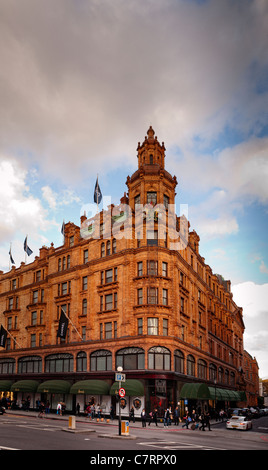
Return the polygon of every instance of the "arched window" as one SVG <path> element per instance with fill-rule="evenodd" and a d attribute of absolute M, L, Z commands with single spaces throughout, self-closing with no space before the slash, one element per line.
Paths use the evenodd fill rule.
<path fill-rule="evenodd" d="M 123 370 L 129 370 L 144 369 L 145 367 L 145 354 L 143 348 L 131 347 L 119 350 L 116 354 L 116 367 L 120 366 L 123 367 Z"/>
<path fill-rule="evenodd" d="M 224 381 L 226 385 L 229 385 L 229 372 L 226 368 L 225 373 Z"/>
<path fill-rule="evenodd" d="M 61 354 L 56 354 L 50 355 L 45 358 L 45 372 L 51 372 L 49 373 L 56 372 L 54 373 L 67 372 L 73 372 L 73 357 L 71 354 L 63 353 Z"/>
<path fill-rule="evenodd" d="M 18 361 L 18 373 L 38 373 L 42 372 L 42 361 L 41 357 L 37 356 L 27 356 L 20 358 Z"/>
<path fill-rule="evenodd" d="M 235 386 L 235 374 L 236 373 L 232 372 L 230 374 L 230 384 L 231 386 Z"/>
<path fill-rule="evenodd" d="M 202 379 L 207 379 L 207 364 L 205 360 L 199 359 L 198 362 L 198 377 Z"/>
<path fill-rule="evenodd" d="M 178 372 L 184 374 L 184 354 L 179 350 L 175 350 L 174 354 L 175 372 Z"/>
<path fill-rule="evenodd" d="M 86 371 L 87 369 L 87 356 L 85 352 L 83 351 L 82 351 L 78 353 L 76 357 L 76 369 L 78 372 L 82 371 Z"/>
<path fill-rule="evenodd" d="M 195 376 L 195 359 L 192 355 L 188 355 L 187 358 L 187 375 Z"/>
<path fill-rule="evenodd" d="M 106 255 L 110 255 L 111 253 L 111 243 L 108 239 L 106 246 Z"/>
<path fill-rule="evenodd" d="M 223 368 L 221 367 L 219 367 L 218 372 L 218 379 L 219 383 L 223 383 L 224 379 L 223 374 Z"/>
<path fill-rule="evenodd" d="M 94 352 L 93 352 L 90 357 L 90 370 L 93 371 L 105 371 L 112 370 L 112 353 L 108 350 L 98 350 Z"/>
<path fill-rule="evenodd" d="M 171 357 L 170 352 L 167 348 L 159 346 L 156 346 L 151 348 L 148 352 L 148 369 L 161 370 L 170 370 L 171 366 Z"/>
<path fill-rule="evenodd" d="M 217 380 L 217 369 L 216 365 L 211 363 L 209 366 L 209 380 L 214 382 L 214 380 Z"/>

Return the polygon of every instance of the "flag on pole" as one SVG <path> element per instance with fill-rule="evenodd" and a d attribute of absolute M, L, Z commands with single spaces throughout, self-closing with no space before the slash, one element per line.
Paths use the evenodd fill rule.
<path fill-rule="evenodd" d="M 4 349 L 6 342 L 7 336 L 7 332 L 3 326 L 1 324 L 0 335 L 0 347 L 3 347 Z"/>
<path fill-rule="evenodd" d="M 27 254 L 29 257 L 33 252 L 29 247 L 27 243 L 27 235 L 24 241 L 24 250 Z"/>
<path fill-rule="evenodd" d="M 64 219 L 62 225 L 61 230 L 61 232 L 64 236 L 65 232 L 65 224 Z"/>
<path fill-rule="evenodd" d="M 98 178 L 97 176 L 96 185 L 95 183 L 94 198 L 94 202 L 98 204 L 100 203 L 102 199 L 102 195 L 98 182 Z"/>
<path fill-rule="evenodd" d="M 58 330 L 57 335 L 57 337 L 64 339 L 65 339 L 67 332 L 68 325 L 69 321 L 63 310 L 62 310 L 59 322 Z"/>
<path fill-rule="evenodd" d="M 15 264 L 15 262 L 12 256 L 11 250 L 11 246 L 10 248 L 9 254 L 10 256 L 10 260 L 11 264 Z"/>

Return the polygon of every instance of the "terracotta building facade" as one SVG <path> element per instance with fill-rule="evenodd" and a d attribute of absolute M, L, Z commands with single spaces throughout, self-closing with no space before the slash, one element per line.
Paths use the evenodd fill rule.
<path fill-rule="evenodd" d="M 241 403 L 246 406 L 243 335 L 244 329 L 242 310 L 234 303 L 230 282 L 215 274 L 199 252 L 199 235 L 191 228 L 185 214 L 177 216 L 175 212 L 176 178 L 165 169 L 165 145 L 159 143 L 151 126 L 142 144 L 137 145 L 138 170 L 126 180 L 127 190 L 119 204 L 96 213 L 95 217 L 88 219 L 86 212 L 81 218 L 80 227 L 71 222 L 65 224 L 63 246 L 43 246 L 34 261 L 0 274 L 0 322 L 7 332 L 5 346 L 0 348 L 0 391 L 5 395 L 11 394 L 19 401 L 28 398 L 32 407 L 38 399 L 48 401 L 53 410 L 59 400 L 64 401 L 68 410 L 73 412 L 78 402 L 82 410 L 85 403 L 95 401 L 107 415 L 111 406 L 118 411 L 116 371 L 120 365 L 126 375 L 126 382 L 121 383 L 127 393 L 121 401 L 122 412 L 126 414 L 133 405 L 138 416 L 144 406 L 148 412 L 156 407 L 161 415 L 166 406 L 179 407 L 182 413 L 186 404 L 201 407 L 225 407 Z M 69 322 L 65 338 L 58 337 L 60 317 L 63 312 Z"/>

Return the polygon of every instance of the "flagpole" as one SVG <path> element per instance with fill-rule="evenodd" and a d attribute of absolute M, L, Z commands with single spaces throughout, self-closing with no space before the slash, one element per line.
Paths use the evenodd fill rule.
<path fill-rule="evenodd" d="M 98 200 L 99 194 L 98 187 L 99 189 L 98 180 L 98 173 L 97 175 L 97 212 L 99 212 L 98 207 Z"/>
<path fill-rule="evenodd" d="M 11 334 L 8 330 L 6 330 L 9 335 L 18 346 L 20 349 L 21 347 L 17 341 L 16 340 Z"/>
<path fill-rule="evenodd" d="M 25 251 L 25 265 L 27 260 L 26 254 L 27 256 L 26 250 Z M 27 250 L 27 241 L 28 233 L 26 236 L 26 248 Z"/>
<path fill-rule="evenodd" d="M 63 309 L 61 305 L 61 310 L 64 314 L 66 317 L 70 322 L 77 333 L 83 342 L 83 338 L 80 334 L 70 318 L 71 317 L 68 317 L 66 313 Z"/>
<path fill-rule="evenodd" d="M 10 246 L 9 259 L 9 272 L 11 268 L 11 263 L 10 265 L 11 261 L 10 256 L 11 252 L 11 248 L 12 244 L 10 241 Z"/>

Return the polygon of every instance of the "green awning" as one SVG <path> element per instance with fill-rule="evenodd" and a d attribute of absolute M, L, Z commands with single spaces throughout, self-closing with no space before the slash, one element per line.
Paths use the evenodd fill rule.
<path fill-rule="evenodd" d="M 41 393 L 46 393 L 44 392 L 51 393 L 63 393 L 68 394 L 70 390 L 71 385 L 68 381 L 62 380 L 49 380 L 44 382 L 39 385 L 37 391 Z"/>
<path fill-rule="evenodd" d="M 101 380 L 95 380 L 91 379 L 93 380 L 87 380 L 79 381 L 72 385 L 69 393 L 72 394 L 83 394 L 102 395 L 109 395 L 110 387 L 105 381 Z"/>
<path fill-rule="evenodd" d="M 12 381 L 6 380 L 0 380 L 0 392 L 9 391 L 11 390 Z"/>
<path fill-rule="evenodd" d="M 39 382 L 34 380 L 20 380 L 11 385 L 11 391 L 14 392 L 36 392 L 39 384 Z"/>
<path fill-rule="evenodd" d="M 215 387 L 209 387 L 208 386 L 212 401 L 213 400 L 215 400 L 215 393 L 216 395 L 216 400 L 223 401 L 241 401 L 241 397 L 240 392 L 227 389 L 217 388 L 217 386 L 215 391 Z"/>
<path fill-rule="evenodd" d="M 185 383 L 182 388 L 180 394 L 180 398 L 185 399 L 210 399 L 210 394 L 209 389 L 207 385 L 203 383 Z"/>
<path fill-rule="evenodd" d="M 247 401 L 247 397 L 245 391 L 240 391 L 238 392 L 240 396 L 240 401 L 244 402 L 242 401 Z"/>
<path fill-rule="evenodd" d="M 144 394 L 144 386 L 141 381 L 140 381 L 136 379 L 129 379 L 124 382 L 121 382 L 121 387 L 125 389 L 126 392 L 125 395 L 134 397 L 135 396 L 143 396 Z M 119 382 L 114 382 L 110 390 L 110 395 L 115 395 L 119 388 Z"/>

